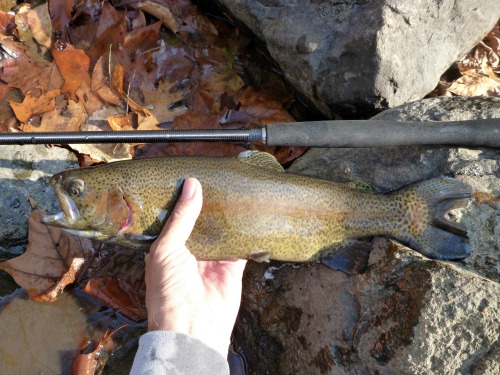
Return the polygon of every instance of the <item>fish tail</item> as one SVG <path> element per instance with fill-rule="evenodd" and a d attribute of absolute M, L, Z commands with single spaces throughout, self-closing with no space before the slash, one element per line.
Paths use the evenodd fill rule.
<path fill-rule="evenodd" d="M 471 249 L 467 237 L 466 227 L 446 217 L 449 211 L 458 208 L 465 207 L 469 201 L 472 191 L 470 186 L 458 180 L 449 178 L 436 178 L 411 185 L 395 193 L 396 200 L 403 209 L 402 220 L 398 220 L 393 237 L 430 258 L 439 259 L 463 259 L 470 255 Z"/>

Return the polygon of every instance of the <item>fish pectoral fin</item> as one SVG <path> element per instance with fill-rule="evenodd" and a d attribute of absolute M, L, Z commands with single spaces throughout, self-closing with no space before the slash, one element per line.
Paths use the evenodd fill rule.
<path fill-rule="evenodd" d="M 260 263 L 261 262 L 269 262 L 271 259 L 272 254 L 270 252 L 259 250 L 254 250 L 249 254 L 248 258 Z"/>
<path fill-rule="evenodd" d="M 141 234 L 137 234 L 127 233 L 123 235 L 125 239 L 133 243 L 140 244 L 148 244 L 154 241 L 158 236 L 153 236 Z"/>
<path fill-rule="evenodd" d="M 363 273 L 367 268 L 369 255 L 372 249 L 372 245 L 371 242 L 359 241 L 352 241 L 352 242 L 340 248 L 338 251 L 331 255 L 324 257 L 319 261 L 332 269 L 341 271 L 349 275 L 354 275 Z"/>
<path fill-rule="evenodd" d="M 265 168 L 271 169 L 278 172 L 284 172 L 283 167 L 279 163 L 274 156 L 268 153 L 254 150 L 248 150 L 242 152 L 237 156 L 237 160 L 245 163 Z"/>

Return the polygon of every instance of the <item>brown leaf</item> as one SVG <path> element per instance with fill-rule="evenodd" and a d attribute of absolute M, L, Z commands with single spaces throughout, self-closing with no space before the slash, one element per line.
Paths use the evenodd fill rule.
<path fill-rule="evenodd" d="M 53 27 L 54 27 L 54 32 L 56 36 L 56 40 L 60 40 L 61 42 L 65 43 L 69 42 L 69 23 L 71 20 L 71 13 L 73 12 L 74 0 L 49 0 L 49 12 Z"/>
<path fill-rule="evenodd" d="M 97 62 L 92 75 L 91 87 L 93 92 L 97 94 L 101 99 L 108 103 L 116 105 L 120 103 L 122 97 L 124 70 L 118 60 L 113 57 L 113 53 L 111 51 L 100 58 Z"/>
<path fill-rule="evenodd" d="M 10 104 L 18 120 L 22 123 L 28 123 L 28 122 L 32 116 L 39 115 L 51 111 L 57 107 L 56 99 L 61 94 L 60 90 L 53 90 L 46 92 L 40 92 L 40 90 L 33 90 L 28 92 L 22 103 L 10 102 Z"/>
<path fill-rule="evenodd" d="M 158 37 L 161 25 L 160 21 L 146 27 L 136 29 L 128 33 L 125 38 L 123 46 L 130 56 L 133 57 L 140 51 L 145 52 L 157 48 Z"/>
<path fill-rule="evenodd" d="M 37 126 L 27 123 L 20 128 L 24 132 L 73 132 L 80 131 L 82 126 L 87 118 L 87 114 L 82 102 L 76 102 L 70 99 L 64 102 L 64 104 L 49 112 L 46 112 L 42 115 L 41 124 Z"/>
<path fill-rule="evenodd" d="M 85 287 L 84 291 L 90 295 L 96 298 L 108 306 L 113 308 L 128 318 L 136 321 L 140 321 L 147 318 L 147 312 L 144 306 L 144 304 L 140 305 L 130 297 L 131 296 L 121 289 L 118 278 L 104 277 L 90 279 Z"/>
<path fill-rule="evenodd" d="M 84 51 L 68 44 L 64 50 L 60 50 L 53 48 L 51 52 L 59 70 L 64 79 L 64 83 L 60 91 L 64 93 L 74 100 L 78 100 L 76 93 L 79 88 L 83 85 L 89 86 L 91 81 L 89 75 L 90 59 Z"/>
<path fill-rule="evenodd" d="M 110 46 L 117 47 L 121 44 L 123 44 L 127 29 L 125 20 L 126 16 L 126 12 L 119 12 L 110 5 L 106 0 L 102 6 L 102 11 L 97 29 L 96 40 L 91 45 L 87 52 L 91 60 L 91 65 L 95 64 L 100 57 L 109 51 Z"/>
<path fill-rule="evenodd" d="M 496 79 L 476 72 L 471 70 L 454 82 L 447 90 L 459 96 L 478 96 L 482 95 L 487 96 L 500 95 L 500 79 Z"/>
<path fill-rule="evenodd" d="M 12 30 L 16 29 L 15 28 L 14 17 L 16 15 L 11 12 L 6 12 L 0 11 L 0 34 L 7 35 L 11 35 Z"/>
<path fill-rule="evenodd" d="M 157 126 L 157 124 L 173 121 L 179 115 L 186 113 L 187 109 L 186 107 L 181 105 L 171 108 L 171 104 L 181 101 L 184 95 L 182 90 L 172 90 L 174 84 L 163 81 L 156 87 L 150 84 L 143 84 L 141 87 L 141 92 L 143 99 L 141 104 L 149 109 L 150 115 L 148 116 L 140 116 L 138 130 L 161 130 Z"/>
<path fill-rule="evenodd" d="M 180 25 L 176 17 L 168 7 L 164 5 L 151 1 L 142 1 L 137 4 L 137 8 L 142 10 L 147 13 L 159 19 L 168 29 L 174 33 L 178 33 Z"/>
<path fill-rule="evenodd" d="M 51 44 L 52 30 L 52 23 L 49 16 L 48 5 L 49 4 L 45 3 L 33 8 L 28 11 L 27 16 L 28 24 L 31 30 L 33 36 L 38 43 L 46 48 L 50 48 Z"/>
<path fill-rule="evenodd" d="M 74 0 L 48 0 L 48 9 L 54 30 L 56 40 L 64 44 L 70 41 L 69 36 L 69 25 L 71 18 L 71 14 L 73 10 L 74 4 Z"/>
<path fill-rule="evenodd" d="M 84 239 L 68 234 L 57 228 L 47 226 L 40 223 L 40 214 L 44 212 L 39 209 L 30 213 L 29 224 L 28 246 L 26 252 L 20 256 L 4 262 L 0 263 L 0 268 L 6 271 L 15 279 L 16 283 L 25 289 L 29 294 L 30 299 L 37 301 L 54 302 L 57 298 L 58 293 L 62 291 L 66 285 L 74 282 L 87 257 L 94 251 L 89 240 Z"/>

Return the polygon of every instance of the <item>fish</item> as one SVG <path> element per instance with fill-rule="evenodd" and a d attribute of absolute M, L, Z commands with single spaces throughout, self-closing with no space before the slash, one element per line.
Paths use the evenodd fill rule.
<path fill-rule="evenodd" d="M 201 260 L 253 259 L 259 261 L 274 260 L 296 262 L 315 261 L 329 254 L 334 254 L 354 240 L 379 236 L 392 238 L 432 259 L 463 259 L 471 254 L 465 226 L 448 218 L 449 211 L 467 205 L 472 193 L 470 185 L 456 179 L 440 177 L 422 181 L 388 193 L 377 193 L 346 183 L 337 183 L 322 179 L 286 172 L 271 154 L 258 151 L 244 151 L 236 157 L 194 157 L 190 156 L 162 157 L 122 161 L 96 166 L 63 171 L 52 176 L 49 181 L 60 204 L 61 212 L 42 216 L 41 221 L 47 225 L 59 227 L 73 234 L 135 249 L 147 250 L 160 233 L 180 194 L 184 180 L 189 177 L 195 177 L 201 182 L 203 193 L 203 207 L 187 244 L 192 253 Z"/>

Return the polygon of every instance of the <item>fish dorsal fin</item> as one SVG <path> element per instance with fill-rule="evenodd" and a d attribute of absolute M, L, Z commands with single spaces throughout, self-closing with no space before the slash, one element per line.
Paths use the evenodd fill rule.
<path fill-rule="evenodd" d="M 240 153 L 237 157 L 238 161 L 249 164 L 265 168 L 271 169 L 278 172 L 284 172 L 283 167 L 279 163 L 274 156 L 268 153 L 254 150 L 248 150 Z"/>

